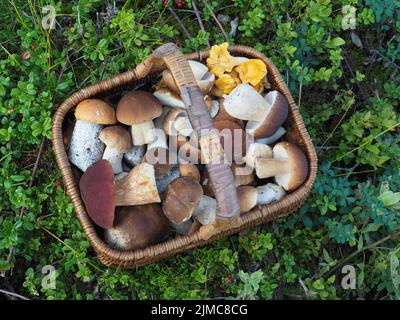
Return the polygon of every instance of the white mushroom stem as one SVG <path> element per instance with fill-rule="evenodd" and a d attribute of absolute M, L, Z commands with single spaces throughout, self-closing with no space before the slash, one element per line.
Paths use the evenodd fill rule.
<path fill-rule="evenodd" d="M 258 143 L 251 143 L 248 148 L 247 151 L 245 158 L 246 165 L 251 168 L 254 169 L 256 160 L 256 158 L 272 158 L 273 156 L 272 148 L 267 145 Z"/>
<path fill-rule="evenodd" d="M 177 131 L 177 132 L 186 137 L 190 137 L 193 132 L 193 128 L 188 117 L 177 117 L 175 121 L 174 122 L 174 126 Z"/>
<path fill-rule="evenodd" d="M 257 205 L 263 205 L 268 204 L 272 202 L 280 200 L 286 193 L 283 189 L 283 188 L 278 185 L 271 183 L 265 184 L 267 185 L 257 187 Z"/>
<path fill-rule="evenodd" d="M 153 141 L 148 144 L 147 149 L 149 150 L 158 148 L 167 149 L 168 149 L 168 147 L 165 133 L 162 129 L 154 128 L 153 131 L 154 138 Z"/>
<path fill-rule="evenodd" d="M 94 163 L 102 158 L 103 150 L 104 152 L 105 145 L 99 138 L 100 133 L 105 126 L 80 120 L 77 120 L 74 127 L 69 148 L 68 156 L 70 161 L 80 169 L 85 172 L 88 167 Z"/>
<path fill-rule="evenodd" d="M 122 172 L 123 171 L 122 164 L 123 153 L 122 153 L 118 150 L 117 149 L 106 146 L 102 159 L 107 160 L 109 161 L 112 167 L 114 174 L 118 174 Z"/>
<path fill-rule="evenodd" d="M 267 158 L 257 158 L 256 161 L 256 173 L 258 177 L 262 179 L 265 178 L 274 177 L 274 176 L 283 174 L 287 172 L 289 172 L 290 169 L 288 160 L 269 159 Z"/>
<path fill-rule="evenodd" d="M 264 138 L 259 139 L 255 139 L 255 142 L 258 143 L 270 145 L 277 141 L 283 136 L 285 135 L 287 131 L 286 130 L 284 127 L 279 127 L 277 131 L 271 136 Z"/>
<path fill-rule="evenodd" d="M 148 121 L 143 123 L 134 125 L 131 126 L 131 130 L 132 140 L 133 145 L 138 146 L 150 143 L 155 139 L 154 132 L 153 133 L 154 126 L 153 121 Z"/>
<path fill-rule="evenodd" d="M 271 107 L 271 106 L 262 95 L 257 92 L 251 85 L 247 84 L 240 84 L 225 98 L 224 103 L 224 107 L 227 113 L 233 117 L 238 119 L 247 120 L 258 121 L 262 121 L 265 117 Z"/>
<path fill-rule="evenodd" d="M 203 225 L 211 224 L 211 223 L 215 221 L 216 217 L 216 212 L 217 204 L 215 199 L 205 195 L 203 195 L 200 201 L 198 206 L 193 213 L 192 217 L 198 221 Z"/>

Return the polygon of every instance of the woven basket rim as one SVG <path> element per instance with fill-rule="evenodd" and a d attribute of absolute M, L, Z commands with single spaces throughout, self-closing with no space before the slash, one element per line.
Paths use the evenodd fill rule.
<path fill-rule="evenodd" d="M 269 58 L 252 48 L 239 45 L 228 46 L 229 51 L 236 56 L 241 55 L 261 59 L 268 65 L 268 79 L 274 83 L 274 88 L 280 91 L 287 99 L 289 103 L 290 114 L 294 122 L 293 127 L 298 133 L 299 144 L 307 156 L 309 163 L 309 171 L 308 178 L 302 186 L 287 195 L 281 200 L 268 205 L 258 206 L 242 216 L 242 223 L 240 227 L 222 232 L 207 240 L 200 240 L 198 233 L 187 236 L 181 236 L 143 249 L 128 251 L 117 250 L 110 247 L 103 241 L 97 233 L 95 226 L 87 214 L 67 156 L 63 140 L 62 124 L 68 112 L 76 106 L 80 101 L 118 88 L 125 85 L 145 82 L 162 72 L 163 66 L 154 66 L 143 74 L 143 69 L 141 65 L 137 66 L 135 70 L 125 72 L 79 90 L 66 99 L 57 109 L 53 117 L 52 140 L 57 164 L 62 174 L 64 186 L 73 204 L 76 215 L 102 263 L 108 266 L 133 267 L 147 264 L 175 254 L 184 251 L 212 242 L 227 235 L 235 233 L 245 228 L 287 215 L 301 206 L 310 193 L 317 174 L 317 156 L 310 137 L 305 127 L 297 106 L 289 90 L 283 81 L 279 72 Z M 186 55 L 187 59 L 204 60 L 208 55 L 210 51 L 201 51 Z"/>

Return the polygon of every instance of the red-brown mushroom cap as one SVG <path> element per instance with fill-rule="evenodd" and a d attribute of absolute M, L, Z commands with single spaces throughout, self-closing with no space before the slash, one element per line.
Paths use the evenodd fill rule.
<path fill-rule="evenodd" d="M 113 170 L 111 164 L 105 160 L 99 160 L 89 167 L 82 176 L 79 183 L 80 191 L 88 214 L 95 224 L 103 228 L 110 228 L 113 226 L 115 205 L 115 187 Z"/>
<path fill-rule="evenodd" d="M 76 107 L 75 111 L 75 115 L 76 119 L 92 123 L 101 124 L 101 125 L 114 124 L 117 122 L 114 108 L 112 107 L 104 101 L 99 99 L 87 99 L 80 102 Z"/>

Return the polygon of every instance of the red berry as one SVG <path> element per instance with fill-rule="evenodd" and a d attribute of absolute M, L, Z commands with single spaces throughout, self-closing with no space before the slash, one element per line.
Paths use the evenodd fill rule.
<path fill-rule="evenodd" d="M 179 47 L 181 46 L 181 42 L 178 40 L 174 40 L 174 44 Z"/>
<path fill-rule="evenodd" d="M 169 2 L 169 0 L 162 0 L 162 4 L 165 6 L 167 6 Z"/>
<path fill-rule="evenodd" d="M 184 6 L 185 5 L 185 1 L 181 0 L 183 1 L 175 1 L 175 4 L 180 8 Z"/>
<path fill-rule="evenodd" d="M 30 54 L 27 50 L 26 52 L 24 52 L 22 56 L 23 60 L 26 60 L 30 58 Z"/>
<path fill-rule="evenodd" d="M 232 283 L 233 279 L 233 278 L 232 274 L 229 274 L 228 276 L 227 283 L 230 284 Z"/>

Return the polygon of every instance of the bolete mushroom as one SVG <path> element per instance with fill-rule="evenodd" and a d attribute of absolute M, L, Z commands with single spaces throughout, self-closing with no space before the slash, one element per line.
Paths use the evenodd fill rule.
<path fill-rule="evenodd" d="M 239 165 L 235 162 L 233 162 L 231 168 L 234 175 L 235 185 L 237 187 L 243 185 L 248 185 L 253 184 L 255 180 L 254 181 L 253 169 L 245 165 Z"/>
<path fill-rule="evenodd" d="M 89 167 L 82 176 L 79 183 L 80 192 L 88 214 L 95 224 L 103 228 L 112 228 L 114 219 L 115 196 L 114 173 L 111 164 L 106 160 L 99 160 Z"/>
<path fill-rule="evenodd" d="M 273 135 L 263 138 L 255 139 L 255 142 L 258 143 L 269 145 L 273 144 L 274 143 L 283 137 L 286 133 L 287 132 L 285 128 L 283 127 L 279 127 Z"/>
<path fill-rule="evenodd" d="M 153 130 L 154 128 L 153 119 L 159 117 L 162 113 L 162 104 L 151 93 L 144 91 L 139 90 L 135 91 L 130 91 L 122 97 L 118 104 L 116 115 L 119 122 L 131 126 L 132 141 L 133 145 L 139 146 L 152 142 L 155 138 Z"/>
<path fill-rule="evenodd" d="M 131 168 L 141 163 L 147 149 L 147 145 L 143 145 L 139 146 L 131 146 L 131 148 L 123 155 L 123 159 L 126 164 Z"/>
<path fill-rule="evenodd" d="M 200 182 L 200 173 L 196 165 L 190 163 L 184 164 L 186 163 L 180 163 L 179 166 L 180 175 L 183 176 L 188 176 L 193 177 L 196 181 Z"/>
<path fill-rule="evenodd" d="M 279 200 L 286 194 L 284 190 L 278 185 L 271 183 L 261 186 L 256 187 L 248 186 L 241 186 L 237 188 L 240 206 L 240 210 L 241 214 L 245 213 L 249 211 L 257 205 L 266 205 Z"/>
<path fill-rule="evenodd" d="M 183 101 L 178 94 L 177 94 L 168 88 L 165 87 L 161 87 L 154 92 L 154 96 L 165 106 L 176 108 L 186 109 Z"/>
<path fill-rule="evenodd" d="M 216 212 L 217 206 L 216 199 L 213 198 L 205 195 L 203 195 L 200 200 L 198 207 L 194 210 L 192 217 L 203 225 L 205 225 L 210 224 L 214 222 L 216 218 Z"/>
<path fill-rule="evenodd" d="M 100 133 L 104 126 L 110 124 L 116 124 L 115 110 L 105 102 L 99 99 L 86 99 L 78 104 L 75 111 L 76 122 L 73 131 L 69 147 L 68 157 L 71 162 L 84 172 L 91 165 L 102 158 L 103 153 L 105 146 L 99 139 Z"/>
<path fill-rule="evenodd" d="M 256 157 L 257 158 L 272 158 L 273 156 L 272 148 L 269 146 L 264 144 L 256 143 L 251 143 L 248 147 L 246 155 L 244 159 L 246 163 L 247 166 L 253 170 L 255 166 Z"/>
<path fill-rule="evenodd" d="M 116 212 L 115 223 L 113 227 L 104 230 L 104 237 L 107 243 L 112 247 L 121 250 L 133 250 L 142 249 L 148 246 L 156 244 L 166 239 L 169 235 L 170 228 L 169 223 L 162 211 L 160 205 L 154 204 L 148 204 L 146 205 L 142 205 L 123 207 L 117 208 Z"/>
<path fill-rule="evenodd" d="M 170 221 L 176 224 L 180 224 L 191 218 L 192 214 L 198 206 L 201 198 L 203 194 L 203 190 L 200 184 L 194 178 L 190 177 L 181 177 L 174 180 L 167 188 L 162 206 L 165 214 Z"/>
<path fill-rule="evenodd" d="M 123 172 L 122 165 L 123 154 L 129 151 L 131 146 L 131 137 L 128 131 L 120 126 L 117 125 L 104 128 L 101 132 L 99 138 L 106 146 L 103 156 L 103 160 L 108 160 L 112 166 L 115 175 Z"/>
<path fill-rule="evenodd" d="M 155 178 L 155 173 L 154 166 L 147 163 L 143 163 L 138 165 L 131 170 L 127 176 L 115 182 L 115 206 L 127 206 L 144 204 L 161 202 L 157 189 Z"/>
<path fill-rule="evenodd" d="M 266 114 L 261 118 L 254 120 L 248 121 L 246 126 L 246 130 L 249 134 L 253 135 L 255 139 L 266 137 L 273 135 L 278 129 L 285 121 L 288 115 L 288 103 L 286 99 L 280 92 L 275 90 L 268 93 L 264 98 L 267 103 L 269 107 Z"/>
<path fill-rule="evenodd" d="M 306 180 L 308 173 L 308 162 L 306 157 L 299 147 L 292 143 L 286 142 L 280 142 L 275 145 L 273 149 L 273 159 L 265 158 L 256 158 L 256 173 L 259 178 L 264 178 L 275 177 L 275 181 L 287 191 L 293 190 L 299 187 Z"/>

